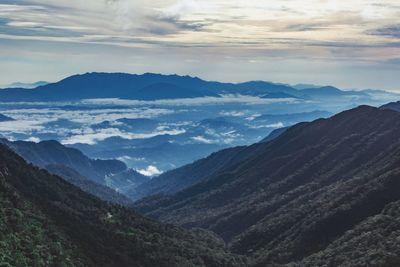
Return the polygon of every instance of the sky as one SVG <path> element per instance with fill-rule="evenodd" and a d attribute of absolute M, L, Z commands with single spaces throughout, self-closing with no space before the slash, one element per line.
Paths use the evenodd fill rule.
<path fill-rule="evenodd" d="M 328 84 L 344 88 L 370 88 L 400 91 L 400 1 L 396 0 L 282 0 L 276 1 L 250 0 L 244 1 L 230 0 L 58 0 L 0 0 L 0 80 L 0 86 L 14 82 L 57 81 L 72 74 L 96 71 L 140 73 L 149 72 L 198 76 L 204 79 L 235 82 L 250 80 L 262 80 L 293 84 L 299 83 Z"/>

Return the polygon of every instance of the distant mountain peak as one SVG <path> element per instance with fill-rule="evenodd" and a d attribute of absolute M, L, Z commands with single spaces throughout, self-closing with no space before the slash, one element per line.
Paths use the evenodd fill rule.
<path fill-rule="evenodd" d="M 147 100 L 170 99 L 178 99 L 184 97 L 207 97 L 228 94 L 244 95 L 267 98 L 295 98 L 310 99 L 326 97 L 340 97 L 350 95 L 368 97 L 367 93 L 360 91 L 344 91 L 332 86 L 328 86 L 298 90 L 288 85 L 269 82 L 260 80 L 235 83 L 226 83 L 203 80 L 197 77 L 193 77 L 188 75 L 184 76 L 173 74 L 168 75 L 153 73 L 136 74 L 122 73 L 90 72 L 86 73 L 74 75 L 61 80 L 57 82 L 44 85 L 38 87 L 33 90 L 21 90 L 21 88 L 9 88 L 4 90 L 0 90 L 0 97 L 3 102 L 33 101 L 63 101 L 78 100 L 92 98 L 114 98 Z M 167 93 L 160 87 L 164 85 L 169 84 L 169 90 Z M 152 88 L 147 95 L 145 88 Z"/>

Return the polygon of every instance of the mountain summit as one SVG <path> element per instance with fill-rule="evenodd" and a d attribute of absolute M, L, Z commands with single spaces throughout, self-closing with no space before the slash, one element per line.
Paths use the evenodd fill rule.
<path fill-rule="evenodd" d="M 298 90 L 287 85 L 278 84 L 261 81 L 254 81 L 239 83 L 222 83 L 202 80 L 196 77 L 147 73 L 141 75 L 122 73 L 87 73 L 85 74 L 71 76 L 55 83 L 45 84 L 34 89 L 14 88 L 9 88 L 0 90 L 0 98 L 3 102 L 18 101 L 60 101 L 75 100 L 97 98 L 117 98 L 143 100 L 176 99 L 183 98 L 206 97 L 217 97 L 223 94 L 238 94 L 270 98 L 315 98 L 327 96 L 334 97 L 338 97 L 348 95 L 355 95 L 361 97 L 369 96 L 365 93 L 353 91 L 342 91 L 333 87 L 326 87 Z"/>

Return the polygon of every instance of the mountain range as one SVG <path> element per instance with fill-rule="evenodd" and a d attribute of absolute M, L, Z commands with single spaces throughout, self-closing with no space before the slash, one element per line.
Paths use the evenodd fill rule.
<path fill-rule="evenodd" d="M 142 75 L 119 73 L 87 73 L 68 77 L 58 82 L 40 86 L 34 89 L 12 88 L 0 90 L 0 113 L 13 120 L 0 122 L 0 136 L 9 140 L 28 140 L 38 142 L 42 140 L 55 140 L 66 146 L 78 149 L 90 158 L 107 159 L 119 159 L 129 167 L 143 173 L 154 175 L 174 169 L 193 162 L 225 148 L 252 144 L 260 141 L 275 129 L 290 126 L 299 122 L 328 117 L 338 112 L 364 104 L 378 106 L 399 96 L 390 92 L 366 90 L 362 91 L 343 91 L 331 86 L 314 86 L 297 89 L 289 85 L 260 81 L 252 81 L 240 83 L 226 83 L 202 80 L 196 77 L 147 73 Z M 107 180 L 116 188 L 126 188 L 122 185 L 117 187 L 113 181 Z M 154 172 L 146 172 L 150 167 Z"/>
<path fill-rule="evenodd" d="M 33 140 L 38 142 L 0 140 L 0 266 L 225 266 L 278 267 L 287 266 L 400 266 L 400 261 L 400 138 L 400 102 L 393 102 L 377 108 L 364 105 L 334 114 L 345 106 L 373 99 L 371 95 L 380 91 L 343 91 L 331 86 L 295 86 L 256 81 L 235 84 L 205 81 L 195 77 L 157 74 L 89 73 L 69 77 L 57 83 L 43 85 L 34 89 L 14 88 L 0 90 L 1 134 L 12 139 Z M 167 171 L 151 178 L 141 174 L 152 175 L 161 173 L 157 166 Z M 244 96 L 245 102 L 237 102 L 236 95 Z M 53 137 L 59 141 L 38 141 Z"/>
<path fill-rule="evenodd" d="M 29 164 L 5 146 L 0 145 L 0 237 L 1 265 L 6 266 L 143 266 L 151 267 L 156 266 L 168 267 L 173 266 L 208 266 L 212 267 L 227 266 L 246 266 L 246 258 L 233 255 L 226 250 L 223 243 L 213 235 L 204 230 L 188 231 L 177 227 L 156 222 L 120 206 L 104 202 L 84 192 L 60 178 Z"/>
<path fill-rule="evenodd" d="M 150 179 L 133 170 L 128 168 L 123 162 L 116 160 L 108 160 L 90 159 L 77 149 L 66 147 L 55 141 L 43 141 L 38 143 L 21 141 L 17 141 L 11 142 L 4 139 L 0 139 L 0 143 L 7 146 L 27 161 L 52 173 L 58 175 L 87 192 L 91 193 L 107 201 L 126 205 L 131 202 L 128 198 L 117 192 L 123 193 L 126 188 L 133 188 Z"/>
<path fill-rule="evenodd" d="M 394 103 L 380 108 L 364 106 L 342 112 L 329 118 L 306 122 L 278 130 L 262 141 L 249 146 L 232 147 L 215 153 L 206 158 L 135 185 L 125 192 L 134 199 L 142 198 L 135 203 L 104 198 L 105 202 L 78 189 L 75 185 L 92 194 L 88 188 L 102 184 L 97 196 L 110 193 L 103 190 L 107 177 L 114 177 L 116 181 L 128 181 L 132 172 L 121 161 L 89 159 L 78 150 L 65 147 L 53 140 L 38 143 L 1 141 L 7 146 L 0 145 L 0 211 L 1 247 L 6 263 L 12 266 L 53 265 L 59 261 L 68 266 L 313 266 L 397 266 L 400 262 L 398 242 L 400 219 L 400 169 L 400 142 L 398 138 L 400 127 L 400 115 Z M 16 152 L 44 170 L 27 163 L 11 150 Z M 160 222 L 144 218 L 131 208 Z"/>
<path fill-rule="evenodd" d="M 225 83 L 202 80 L 196 77 L 147 73 L 141 75 L 121 73 L 87 73 L 85 74 L 72 76 L 55 83 L 40 85 L 33 90 L 22 88 L 7 88 L 0 91 L 0 98 L 3 102 L 16 101 L 66 101 L 95 98 L 117 98 L 143 100 L 174 99 L 202 97 L 218 97 L 224 94 L 237 94 L 262 97 L 263 98 L 293 98 L 316 99 L 327 96 L 332 97 L 340 97 L 348 95 L 363 97 L 368 97 L 367 93 L 360 91 L 343 91 L 331 86 L 327 86 L 318 88 L 300 89 L 296 89 L 287 85 L 261 81 L 254 81 L 232 84 L 234 83 Z"/>
<path fill-rule="evenodd" d="M 238 147 L 218 152 L 205 159 L 165 174 L 175 184 L 183 184 L 196 179 L 195 184 L 175 193 L 168 192 L 143 199 L 135 204 L 135 208 L 147 215 L 162 221 L 188 227 L 201 227 L 215 232 L 227 242 L 232 252 L 245 255 L 252 259 L 253 266 L 369 266 L 397 266 L 400 262 L 398 242 L 400 215 L 400 170 L 400 142 L 398 136 L 400 128 L 400 113 L 366 106 L 360 107 L 340 113 L 328 119 L 321 119 L 308 123 L 300 123 L 288 129 L 272 140 L 245 147 Z"/>
<path fill-rule="evenodd" d="M 246 157 L 241 146 L 230 148 L 213 153 L 208 159 L 201 159 L 192 164 L 167 172 L 127 191 L 126 194 L 132 199 L 136 200 L 147 196 L 161 194 L 168 194 L 175 193 L 185 188 L 195 184 L 203 180 L 207 176 L 203 174 L 210 175 L 226 167 L 225 164 L 232 166 L 245 157 Z M 332 113 L 321 111 L 308 112 L 291 114 L 282 114 L 270 115 L 266 114 L 258 116 L 253 120 L 255 124 L 267 123 L 271 124 L 283 121 L 287 122 L 288 124 L 300 121 L 311 121 L 316 118 L 330 117 Z M 290 127 L 277 128 L 260 142 L 265 142 L 273 139 L 277 137 Z M 210 127 L 215 124 L 222 128 L 227 123 L 223 120 L 207 120 L 202 123 L 207 124 L 209 128 L 218 130 L 218 127 Z"/>

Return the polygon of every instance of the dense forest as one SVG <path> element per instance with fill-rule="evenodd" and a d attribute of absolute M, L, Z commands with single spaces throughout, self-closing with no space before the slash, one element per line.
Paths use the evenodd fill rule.
<path fill-rule="evenodd" d="M 165 174 L 166 182 L 171 184 L 164 193 L 143 199 L 128 207 L 103 201 L 49 172 L 26 162 L 6 146 L 0 145 L 0 266 L 227 266 L 400 266 L 400 260 L 400 148 L 400 113 L 390 110 L 362 106 L 325 119 L 320 119 L 310 123 L 300 123 L 269 139 L 251 146 L 228 149 L 215 153 L 207 158 Z M 49 170 L 70 178 L 70 182 L 90 187 L 87 180 L 68 168 L 53 165 Z M 139 215 L 134 209 L 159 220 L 163 223 Z M 182 191 L 175 185 L 186 178 Z"/>
<path fill-rule="evenodd" d="M 42 141 L 38 143 L 23 141 L 16 141 L 12 142 L 5 139 L 0 139 L 0 143 L 5 145 L 22 157 L 28 162 L 33 164 L 61 177 L 85 191 L 98 197 L 105 201 L 123 205 L 128 205 L 132 201 L 122 194 L 122 188 L 133 188 L 146 181 L 150 179 L 142 175 L 134 170 L 130 169 L 122 162 L 118 160 L 111 160 L 91 159 L 78 150 L 73 148 L 67 147 L 56 141 Z"/>
<path fill-rule="evenodd" d="M 194 266 L 245 266 L 245 259 L 228 253 L 221 240 L 204 230 L 188 231 L 177 227 L 159 223 L 145 218 L 124 207 L 104 202 L 84 192 L 60 178 L 25 162 L 24 160 L 4 146 L 0 146 L 0 252 L 0 266 L 7 266 Z"/>
<path fill-rule="evenodd" d="M 397 266 L 400 260 L 399 251 L 400 226 L 399 221 L 400 189 L 400 113 L 390 110 L 382 110 L 366 106 L 362 106 L 355 109 L 343 112 L 328 119 L 320 119 L 310 123 L 301 123 L 288 129 L 274 140 L 244 148 L 221 151 L 223 159 L 231 158 L 213 173 L 213 162 L 221 166 L 215 155 L 175 171 L 190 180 L 191 173 L 184 170 L 197 170 L 196 177 L 201 177 L 202 182 L 174 194 L 150 197 L 136 203 L 135 208 L 159 220 L 188 227 L 201 227 L 215 232 L 229 244 L 231 251 L 249 256 L 255 266 L 277 265 L 312 266 Z M 243 158 L 237 161 L 238 154 Z"/>

